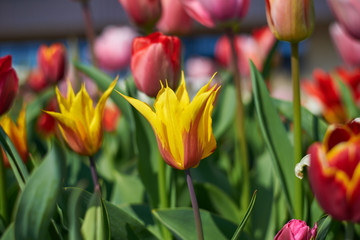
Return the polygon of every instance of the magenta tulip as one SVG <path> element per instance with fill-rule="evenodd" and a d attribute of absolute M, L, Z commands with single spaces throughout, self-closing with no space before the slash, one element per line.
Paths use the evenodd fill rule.
<path fill-rule="evenodd" d="M 134 39 L 132 48 L 131 69 L 134 79 L 136 85 L 139 90 L 152 97 L 156 96 L 161 87 L 160 80 L 165 86 L 166 84 L 173 89 L 177 87 L 180 75 L 181 47 L 181 43 L 179 38 L 165 35 L 159 32 L 157 32 L 144 37 L 138 37 Z"/>
<path fill-rule="evenodd" d="M 277 234 L 274 239 L 275 240 L 314 240 L 317 234 L 317 226 L 316 222 L 315 225 L 312 230 L 304 221 L 295 219 L 293 219 L 283 226 L 283 227 Z"/>
<path fill-rule="evenodd" d="M 4 113 L 9 110 L 16 95 L 18 88 L 18 79 L 17 75 L 15 71 L 12 67 L 12 56 L 8 55 L 4 57 L 0 57 L 0 116 Z"/>

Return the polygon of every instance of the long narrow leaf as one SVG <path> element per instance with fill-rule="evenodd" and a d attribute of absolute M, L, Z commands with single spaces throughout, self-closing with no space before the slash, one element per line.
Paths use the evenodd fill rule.
<path fill-rule="evenodd" d="M 345 106 L 345 109 L 347 114 L 350 119 L 355 118 L 360 116 L 360 111 L 358 107 L 356 105 L 354 101 L 353 96 L 349 88 L 339 79 L 337 79 L 337 83 L 339 84 L 340 94 L 341 92 L 341 97 L 342 101 Z"/>

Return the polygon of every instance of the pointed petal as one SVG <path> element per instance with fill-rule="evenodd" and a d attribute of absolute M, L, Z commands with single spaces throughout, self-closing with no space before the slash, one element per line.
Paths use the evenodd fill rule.
<path fill-rule="evenodd" d="M 184 75 L 184 72 L 182 72 L 181 79 L 181 83 L 178 89 L 177 90 L 176 95 L 178 99 L 181 106 L 187 106 L 190 102 L 188 93 L 186 87 Z"/>

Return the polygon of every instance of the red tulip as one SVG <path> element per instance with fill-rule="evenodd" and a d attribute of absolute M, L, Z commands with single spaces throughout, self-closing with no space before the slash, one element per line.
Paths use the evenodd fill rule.
<path fill-rule="evenodd" d="M 94 51 L 100 66 L 107 70 L 113 71 L 127 67 L 130 63 L 131 55 L 131 47 L 133 39 L 138 35 L 132 28 L 128 27 L 122 27 L 110 26 L 105 28 L 101 35 L 95 40 Z"/>
<path fill-rule="evenodd" d="M 160 0 L 119 0 L 127 14 L 135 24 L 141 27 L 148 28 L 150 28 L 156 24 L 161 15 L 161 5 Z"/>
<path fill-rule="evenodd" d="M 350 70 L 343 68 L 338 68 L 337 67 L 336 72 L 344 83 L 345 83 L 349 86 L 355 100 L 357 104 L 360 104 L 360 67 L 355 69 Z"/>
<path fill-rule="evenodd" d="M 15 71 L 12 67 L 12 56 L 8 55 L 4 57 L 0 57 L 0 115 L 1 115 L 6 112 L 10 108 L 18 89 L 18 79 L 17 75 Z"/>
<path fill-rule="evenodd" d="M 346 64 L 352 66 L 360 66 L 360 40 L 357 40 L 351 37 L 339 24 L 335 23 L 330 26 L 330 33 L 339 53 Z"/>
<path fill-rule="evenodd" d="M 121 113 L 118 107 L 113 103 L 110 103 L 105 105 L 105 109 L 104 111 L 102 123 L 103 123 L 104 130 L 108 132 L 113 132 L 116 130 L 121 114 Z"/>
<path fill-rule="evenodd" d="M 138 37 L 134 39 L 132 48 L 131 69 L 134 79 L 136 85 L 139 90 L 152 97 L 156 96 L 161 87 L 160 80 L 165 86 L 166 84 L 173 89 L 177 87 L 180 75 L 181 45 L 180 39 L 176 37 L 162 35 L 164 34 L 157 32 L 144 37 Z"/>
<path fill-rule="evenodd" d="M 328 3 L 342 27 L 344 27 L 349 34 L 354 38 L 356 38 L 360 41 L 360 1 L 358 0 L 328 0 Z"/>
<path fill-rule="evenodd" d="M 48 114 L 42 112 L 39 117 L 36 124 L 37 130 L 41 135 L 46 136 L 50 136 L 56 133 L 56 122 L 54 118 Z M 57 103 L 56 98 L 53 98 L 49 103 L 45 109 L 47 111 L 56 111 L 57 105 Z"/>
<path fill-rule="evenodd" d="M 359 139 L 360 127 L 360 119 L 356 119 L 345 125 L 339 124 L 334 124 L 329 126 L 322 143 L 315 143 L 309 148 L 308 152 L 310 155 L 310 166 L 308 169 L 309 182 L 316 199 L 323 210 L 337 220 L 346 221 L 360 222 L 360 143 Z"/>
<path fill-rule="evenodd" d="M 31 70 L 27 78 L 27 82 L 29 86 L 33 91 L 38 92 L 42 91 L 43 90 L 48 86 L 48 82 L 45 77 L 43 73 L 40 69 L 35 69 Z"/>
<path fill-rule="evenodd" d="M 195 0 L 181 0 L 182 3 L 185 9 L 190 16 L 200 23 L 208 27 L 214 27 L 218 25 L 230 24 L 238 21 L 243 18 L 246 14 L 249 6 L 250 0 Z"/>
<path fill-rule="evenodd" d="M 312 230 L 304 221 L 295 219 L 293 219 L 283 226 L 283 227 L 277 234 L 274 239 L 275 240 L 314 240 L 317 234 L 317 226 L 316 222 L 315 225 Z"/>
<path fill-rule="evenodd" d="M 180 0 L 161 0 L 162 6 L 162 14 L 160 19 L 157 25 L 157 27 L 161 32 L 169 34 L 182 34 L 187 33 L 191 31 L 193 25 L 193 21 L 191 17 L 187 14 L 182 5 Z"/>
<path fill-rule="evenodd" d="M 55 83 L 63 79 L 65 74 L 66 58 L 66 49 L 64 45 L 59 43 L 54 43 L 56 44 L 53 44 L 49 47 L 45 45 L 40 46 L 39 50 L 38 51 L 38 61 L 39 67 L 45 76 L 45 77 L 49 82 L 54 83 Z"/>

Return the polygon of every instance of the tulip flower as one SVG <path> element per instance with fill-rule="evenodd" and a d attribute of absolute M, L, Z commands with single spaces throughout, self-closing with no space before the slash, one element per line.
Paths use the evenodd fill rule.
<path fill-rule="evenodd" d="M 39 117 L 38 118 L 36 125 L 36 128 L 39 133 L 44 136 L 50 136 L 56 133 L 56 122 L 54 118 L 48 114 L 46 113 L 41 113 Z M 46 107 L 45 110 L 48 111 L 55 111 L 57 106 L 57 103 L 55 98 L 53 98 Z"/>
<path fill-rule="evenodd" d="M 111 104 L 106 104 L 102 121 L 103 123 L 104 130 L 108 132 L 113 132 L 115 131 L 121 115 L 121 113 L 117 106 L 113 103 L 109 103 Z"/>
<path fill-rule="evenodd" d="M 41 70 L 39 69 L 33 69 L 35 70 L 31 70 L 27 78 L 27 82 L 29 86 L 33 91 L 38 92 L 42 91 L 43 90 L 47 87 L 49 83 L 45 77 L 45 76 Z"/>
<path fill-rule="evenodd" d="M 228 25 L 236 23 L 246 15 L 249 6 L 250 0 L 195 0 L 181 0 L 182 3 L 185 9 L 190 16 L 203 25 L 211 28 L 216 26 L 223 25 Z"/>
<path fill-rule="evenodd" d="M 157 140 L 160 153 L 166 163 L 172 167 L 181 170 L 185 170 L 197 166 L 201 159 L 205 158 L 211 154 L 216 148 L 216 141 L 212 131 L 212 123 L 211 114 L 213 109 L 213 105 L 218 89 L 216 85 L 209 89 L 211 79 L 207 85 L 203 86 L 190 103 L 185 83 L 184 77 L 182 77 L 182 81 L 176 93 L 167 85 L 162 87 L 157 96 L 154 105 L 155 112 L 145 103 L 139 100 L 120 94 L 148 120 L 154 130 Z"/>
<path fill-rule="evenodd" d="M 115 79 L 101 97 L 98 102 L 95 108 L 94 108 L 92 100 L 86 90 L 84 85 L 82 85 L 81 90 L 75 95 L 70 82 L 68 82 L 68 88 L 67 97 L 62 96 L 58 88 L 56 88 L 56 93 L 60 111 L 61 112 L 45 111 L 44 112 L 55 118 L 64 139 L 72 150 L 82 155 L 91 156 L 97 152 L 101 146 L 103 137 L 103 132 L 102 119 L 106 101 L 110 95 L 116 84 L 117 79 Z"/>
<path fill-rule="evenodd" d="M 360 208 L 359 204 L 360 198 L 360 144 L 359 140 L 360 126 L 360 119 L 358 118 L 346 124 L 334 124 L 329 126 L 327 130 L 322 143 L 315 143 L 309 148 L 308 153 L 310 156 L 310 166 L 308 169 L 308 175 L 311 188 L 319 204 L 326 213 L 338 220 L 360 222 Z"/>
<path fill-rule="evenodd" d="M 290 42 L 296 43 L 307 38 L 311 35 L 313 31 L 315 18 L 314 15 L 313 0 L 294 0 L 290 1 L 276 0 L 266 0 L 266 9 L 267 21 L 270 28 L 273 33 L 277 39 Z"/>
<path fill-rule="evenodd" d="M 0 125 L 8 136 L 14 145 L 17 151 L 24 162 L 25 163 L 26 163 L 28 154 L 27 142 L 26 123 L 26 109 L 27 108 L 23 107 L 20 112 L 16 123 L 8 116 L 7 115 L 3 116 L 0 120 Z M 6 167 L 10 167 L 10 164 L 8 160 L 4 151 L 2 150 L 3 157 L 4 161 L 4 166 Z"/>
<path fill-rule="evenodd" d="M 317 234 L 317 223 L 315 223 L 315 225 L 311 230 L 310 228 L 304 221 L 295 219 L 293 219 L 283 226 L 283 227 L 277 234 L 274 239 L 275 240 L 315 240 L 315 238 Z"/>
<path fill-rule="evenodd" d="M 260 29 L 255 30 L 251 36 L 247 35 L 240 35 L 236 36 L 235 41 L 237 51 L 238 61 L 238 67 L 241 74 L 246 77 L 250 77 L 250 71 L 249 60 L 251 59 L 259 70 L 261 71 L 263 67 L 263 63 L 268 55 L 276 40 L 268 27 L 264 27 Z M 215 48 L 215 56 L 217 60 L 221 65 L 225 67 L 230 68 L 231 64 L 231 59 L 232 53 L 229 38 L 226 36 L 222 36 L 217 42 Z"/>
<path fill-rule="evenodd" d="M 113 71 L 127 67 L 130 63 L 131 55 L 131 47 L 133 39 L 138 35 L 131 27 L 125 27 L 107 26 L 102 33 L 95 41 L 94 49 L 96 57 L 101 67 L 107 70 Z"/>
<path fill-rule="evenodd" d="M 193 22 L 192 18 L 188 15 L 184 9 L 182 4 L 181 4 L 180 0 L 161 0 L 162 10 L 162 14 L 160 19 L 157 24 L 157 28 L 162 32 L 168 34 L 182 34 L 190 32 L 193 26 Z"/>
<path fill-rule="evenodd" d="M 179 38 L 170 36 L 166 36 L 161 33 L 157 32 L 144 37 L 138 37 L 134 39 L 132 47 L 131 69 L 134 79 L 136 85 L 139 90 L 152 97 L 156 96 L 161 87 L 160 79 L 164 85 L 166 80 L 169 87 L 175 89 L 178 85 L 180 73 L 181 49 L 181 43 Z"/>
<path fill-rule="evenodd" d="M 59 43 L 55 43 L 50 46 L 49 47 L 45 45 L 41 45 L 38 51 L 38 61 L 39 67 L 45 76 L 45 77 L 49 82 L 54 83 L 55 83 L 59 81 L 64 78 L 65 73 L 66 61 L 66 49 L 64 45 Z"/>
<path fill-rule="evenodd" d="M 17 75 L 15 71 L 12 67 L 12 56 L 8 55 L 4 57 L 0 57 L 0 111 L 0 116 L 4 113 L 9 110 L 17 92 L 18 88 L 18 79 Z"/>
<path fill-rule="evenodd" d="M 339 53 L 345 63 L 350 66 L 356 66 L 354 67 L 360 66 L 360 40 L 357 40 L 351 37 L 339 24 L 335 23 L 330 26 L 330 33 Z"/>
<path fill-rule="evenodd" d="M 160 0 L 119 0 L 120 3 L 123 7 L 127 14 L 134 23 L 139 26 L 145 28 L 152 28 L 156 23 L 160 17 L 161 15 L 161 4 Z"/>
<path fill-rule="evenodd" d="M 336 73 L 344 83 L 348 85 L 350 89 L 357 104 L 360 104 L 360 67 L 358 68 L 352 69 L 348 69 L 340 67 L 336 69 Z"/>
<path fill-rule="evenodd" d="M 348 33 L 354 38 L 356 38 L 360 41 L 360 2 L 357 0 L 328 0 L 327 2 L 335 15 L 337 19 L 343 28 L 345 28 Z"/>

